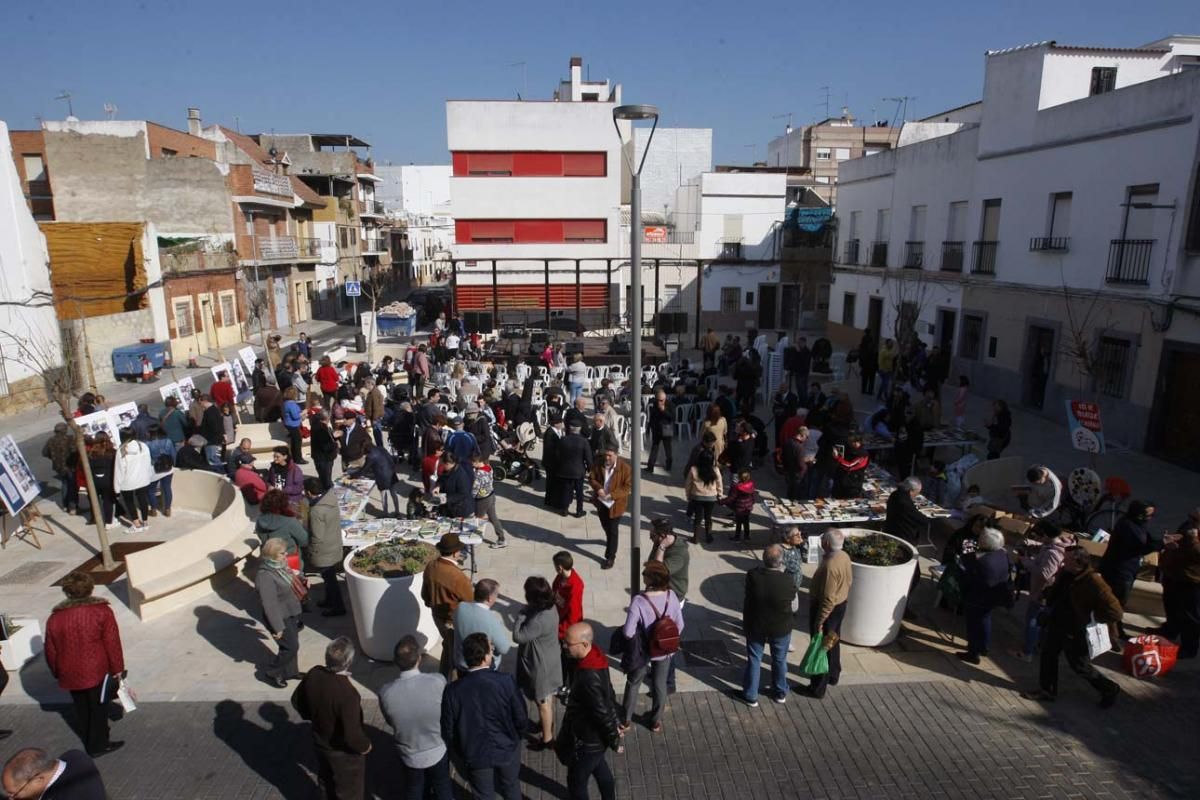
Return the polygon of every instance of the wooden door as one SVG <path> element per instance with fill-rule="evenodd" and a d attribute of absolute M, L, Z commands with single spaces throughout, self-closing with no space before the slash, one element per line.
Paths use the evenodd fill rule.
<path fill-rule="evenodd" d="M 1195 401 L 1200 395 L 1200 350 L 1171 349 L 1165 350 L 1154 411 L 1152 417 L 1157 434 L 1149 449 L 1152 454 L 1200 471 L 1200 451 L 1196 446 L 1200 439 L 1200 405 Z"/>

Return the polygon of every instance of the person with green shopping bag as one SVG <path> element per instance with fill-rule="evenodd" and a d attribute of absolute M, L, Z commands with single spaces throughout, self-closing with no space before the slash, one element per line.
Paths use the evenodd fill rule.
<path fill-rule="evenodd" d="M 841 668 L 840 653 L 840 629 L 846 612 L 848 595 L 852 581 L 851 559 L 843 550 L 844 534 L 838 529 L 829 529 L 821 537 L 823 559 L 812 580 L 810 591 L 809 629 L 813 638 L 822 637 L 822 646 L 827 650 L 828 670 L 822 674 L 812 675 L 810 685 L 796 685 L 795 692 L 818 699 L 823 698 L 829 685 L 836 685 L 840 677 Z"/>

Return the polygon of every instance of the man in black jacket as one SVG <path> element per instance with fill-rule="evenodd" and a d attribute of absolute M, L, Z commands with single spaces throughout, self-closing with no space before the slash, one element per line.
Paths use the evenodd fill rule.
<path fill-rule="evenodd" d="M 606 758 L 608 748 L 620 753 L 624 750 L 618 720 L 615 695 L 611 684 L 607 656 L 593 641 L 593 629 L 589 624 L 582 622 L 571 625 L 566 631 L 562 643 L 566 655 L 576 663 L 567 700 L 567 707 L 557 745 L 560 749 L 567 748 L 566 757 L 568 765 L 568 795 L 573 798 L 587 797 L 589 780 L 595 776 L 602 800 L 615 799 L 615 779 Z"/>
<path fill-rule="evenodd" d="M 311 731 L 317 755 L 319 780 L 327 797 L 362 798 L 365 790 L 365 757 L 372 747 L 364 728 L 360 696 L 347 676 L 355 655 L 355 647 L 347 637 L 339 636 L 328 645 L 325 652 L 325 666 L 318 666 L 308 671 L 294 692 L 291 702 L 302 718 L 311 723 Z"/>
<path fill-rule="evenodd" d="M 921 493 L 923 483 L 915 477 L 908 477 L 890 495 L 887 502 L 884 532 L 903 539 L 913 545 L 918 543 L 921 534 L 928 530 L 929 519 L 917 509 L 913 499 Z"/>
<path fill-rule="evenodd" d="M 779 704 L 785 704 L 788 692 L 787 679 L 787 653 L 794 621 L 791 606 L 796 593 L 795 580 L 784 572 L 782 548 L 776 543 L 767 547 L 763 554 L 763 564 L 750 571 L 746 576 L 743 612 L 743 626 L 747 644 L 747 664 L 744 672 L 741 699 L 750 707 L 757 707 L 761 662 L 765 648 L 769 644 L 771 651 L 773 700 Z"/>
<path fill-rule="evenodd" d="M 592 463 L 592 451 L 588 441 L 582 436 L 580 427 L 573 421 L 568 423 L 567 434 L 558 444 L 556 450 L 556 474 L 562 485 L 562 502 L 558 512 L 565 517 L 572 497 L 574 497 L 576 506 L 575 516 L 579 518 L 583 517 L 583 484 Z"/>
<path fill-rule="evenodd" d="M 610 448 L 619 450 L 620 446 L 615 431 L 609 426 L 605 413 L 597 412 L 593 418 L 593 424 L 589 436 L 589 441 L 593 454 L 601 453 Z"/>
<path fill-rule="evenodd" d="M 476 633 L 464 638 L 461 651 L 468 670 L 444 690 L 441 712 L 441 733 L 456 765 L 461 764 L 475 797 L 492 798 L 498 794 L 505 800 L 518 800 L 521 794 L 518 777 L 521 763 L 521 740 L 528 722 L 528 713 L 513 676 L 492 670 L 492 646 L 486 634 Z"/>
<path fill-rule="evenodd" d="M 545 486 L 544 505 L 562 512 L 566 503 L 562 501 L 561 482 L 557 473 L 558 456 L 557 451 L 559 444 L 565 436 L 565 426 L 561 415 L 551 413 L 548 426 L 542 438 L 542 464 L 545 475 Z"/>
<path fill-rule="evenodd" d="M 651 442 L 646 468 L 647 473 L 653 473 L 660 445 L 664 452 L 666 472 L 671 472 L 673 463 L 672 452 L 672 444 L 674 433 L 674 408 L 664 392 L 659 390 L 647 411 L 647 424 L 650 432 Z"/>
<path fill-rule="evenodd" d="M 6 797 L 23 800 L 38 798 L 42 800 L 106 800 L 107 795 L 100 775 L 92 759 L 81 750 L 68 750 L 56 759 L 40 748 L 26 748 L 13 755 L 4 766 L 1 783 Z"/>

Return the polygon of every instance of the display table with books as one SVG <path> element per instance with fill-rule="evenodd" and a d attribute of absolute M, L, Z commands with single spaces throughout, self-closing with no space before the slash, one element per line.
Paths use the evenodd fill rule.
<path fill-rule="evenodd" d="M 891 475 L 881 468 L 871 464 L 867 469 L 862 498 L 846 499 L 822 498 L 804 501 L 796 501 L 774 498 L 764 498 L 761 504 L 773 527 L 784 527 L 810 525 L 845 525 L 880 520 L 886 517 L 887 498 L 898 486 Z M 914 499 L 918 510 L 930 517 L 940 517 L 949 516 L 949 511 L 935 504 L 920 494 Z"/>

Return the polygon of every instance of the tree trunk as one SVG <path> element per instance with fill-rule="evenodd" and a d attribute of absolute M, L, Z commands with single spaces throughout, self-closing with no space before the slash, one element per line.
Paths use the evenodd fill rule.
<path fill-rule="evenodd" d="M 66 413 L 62 414 L 74 432 L 76 444 L 76 450 L 83 471 L 99 541 L 102 564 L 105 570 L 113 570 L 115 565 L 99 498 L 96 489 L 88 458 L 83 432 Z"/>

